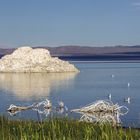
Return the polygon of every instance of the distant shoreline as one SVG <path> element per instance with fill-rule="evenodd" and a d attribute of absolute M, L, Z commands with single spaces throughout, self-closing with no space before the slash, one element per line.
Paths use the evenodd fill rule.
<path fill-rule="evenodd" d="M 53 57 L 57 57 L 62 60 L 74 62 L 89 62 L 90 64 L 90 62 L 94 63 L 92 62 L 97 63 L 140 63 L 140 56 L 138 55 L 123 55 L 119 56 L 113 55 L 96 55 L 88 56 L 90 55 L 85 56 L 87 55 L 81 56 L 75 56 L 77 55 L 73 56 L 58 56 L 54 55 Z M 4 56 L 2 55 L 0 55 L 0 58 Z"/>
<path fill-rule="evenodd" d="M 140 62 L 140 45 L 136 46 L 125 46 L 107 47 L 92 47 L 84 46 L 86 47 L 76 46 L 69 46 L 51 47 L 43 46 L 33 47 L 36 48 L 43 48 L 49 50 L 51 56 L 57 57 L 63 60 L 72 61 L 137 61 L 139 60 Z M 11 54 L 15 49 L 16 48 L 9 48 L 5 49 L 0 48 L 0 57 L 1 57 L 7 54 Z"/>
<path fill-rule="evenodd" d="M 80 63 L 140 63 L 140 60 L 128 60 L 124 61 L 120 60 L 121 61 L 71 61 L 69 62 Z"/>
<path fill-rule="evenodd" d="M 140 62 L 140 56 L 129 56 L 123 55 L 119 56 L 113 55 L 115 56 L 111 55 L 106 56 L 104 55 L 99 55 L 95 56 L 58 56 L 60 59 L 70 61 L 74 61 L 74 62 L 78 61 L 82 62 L 80 61 L 92 62 L 90 61 L 97 62 Z"/>

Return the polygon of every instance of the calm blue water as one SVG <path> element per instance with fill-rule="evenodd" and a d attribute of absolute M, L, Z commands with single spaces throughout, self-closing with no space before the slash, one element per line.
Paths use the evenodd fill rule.
<path fill-rule="evenodd" d="M 10 104 L 26 106 L 30 105 L 35 102 L 39 102 L 47 98 L 51 100 L 54 106 L 57 106 L 57 102 L 60 100 L 63 100 L 67 107 L 70 109 L 78 108 L 91 102 L 102 99 L 107 99 L 110 92 L 112 95 L 112 99 L 113 103 L 117 103 L 120 105 L 124 105 L 130 109 L 127 115 L 121 117 L 124 126 L 129 126 L 140 127 L 140 63 L 97 63 L 89 62 L 91 63 L 85 62 L 72 62 L 80 69 L 80 73 L 76 74 L 72 73 L 64 74 L 8 74 L 0 74 L 0 109 L 1 113 L 7 116 L 12 119 L 37 119 L 38 115 L 35 111 L 30 110 L 17 113 L 15 116 L 11 117 L 6 111 Z M 131 97 L 131 103 L 129 104 L 124 102 L 124 97 Z M 75 118 L 80 117 L 73 113 L 68 115 Z M 130 83 L 130 87 L 127 86 L 128 82 Z M 112 73 L 114 76 L 114 78 L 111 77 Z"/>

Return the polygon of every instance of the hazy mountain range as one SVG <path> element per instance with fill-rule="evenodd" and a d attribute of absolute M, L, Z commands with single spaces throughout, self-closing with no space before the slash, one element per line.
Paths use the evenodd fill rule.
<path fill-rule="evenodd" d="M 41 46 L 37 46 L 33 48 L 44 48 L 48 49 L 53 56 L 58 56 L 63 58 L 64 57 L 98 57 L 96 58 L 105 57 L 120 58 L 139 59 L 140 61 L 140 45 L 135 45 L 137 46 L 118 46 L 110 47 L 112 46 L 106 47 L 97 47 L 79 46 L 65 46 L 55 47 Z M 0 56 L 4 56 L 3 55 L 12 53 L 16 48 L 0 48 Z"/>

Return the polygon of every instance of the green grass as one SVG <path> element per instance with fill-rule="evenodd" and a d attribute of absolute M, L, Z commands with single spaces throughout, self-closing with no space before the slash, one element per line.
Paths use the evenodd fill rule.
<path fill-rule="evenodd" d="M 47 120 L 41 123 L 33 121 L 11 121 L 4 117 L 0 117 L 0 140 L 140 140 L 140 131 L 136 129 L 129 128 L 125 129 L 121 127 L 112 127 L 111 125 L 107 124 L 102 125 L 89 123 L 76 121 L 77 120 L 71 120 L 63 118 L 64 119 L 56 118 L 48 120 Z"/>

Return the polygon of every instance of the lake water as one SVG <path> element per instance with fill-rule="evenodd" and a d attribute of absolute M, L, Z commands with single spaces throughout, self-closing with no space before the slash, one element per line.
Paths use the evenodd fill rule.
<path fill-rule="evenodd" d="M 15 74 L 6 73 L 8 74 L 0 73 L 0 109 L 1 115 L 5 115 L 12 119 L 37 119 L 38 115 L 35 111 L 31 110 L 23 111 L 18 113 L 14 116 L 10 116 L 6 111 L 10 104 L 22 106 L 27 106 L 32 104 L 35 102 L 39 102 L 49 98 L 54 106 L 57 106 L 57 102 L 61 100 L 64 101 L 65 105 L 70 109 L 78 108 L 82 106 L 90 103 L 94 101 L 104 99 L 108 99 L 108 94 L 111 94 L 113 103 L 117 103 L 120 105 L 124 105 L 130 109 L 127 115 L 121 116 L 121 120 L 123 124 L 123 126 L 127 126 L 140 127 L 140 63 L 107 63 L 99 62 L 101 63 L 89 62 L 72 62 L 80 69 L 80 73 L 76 74 L 75 73 L 59 74 L 61 73 L 53 74 L 19 74 L 13 73 Z M 127 97 L 131 97 L 131 102 L 129 104 L 123 100 Z M 79 116 L 75 113 L 69 113 L 70 117 L 78 118 Z M 128 83 L 131 85 L 128 88 Z M 114 75 L 114 77 L 111 76 Z"/>

